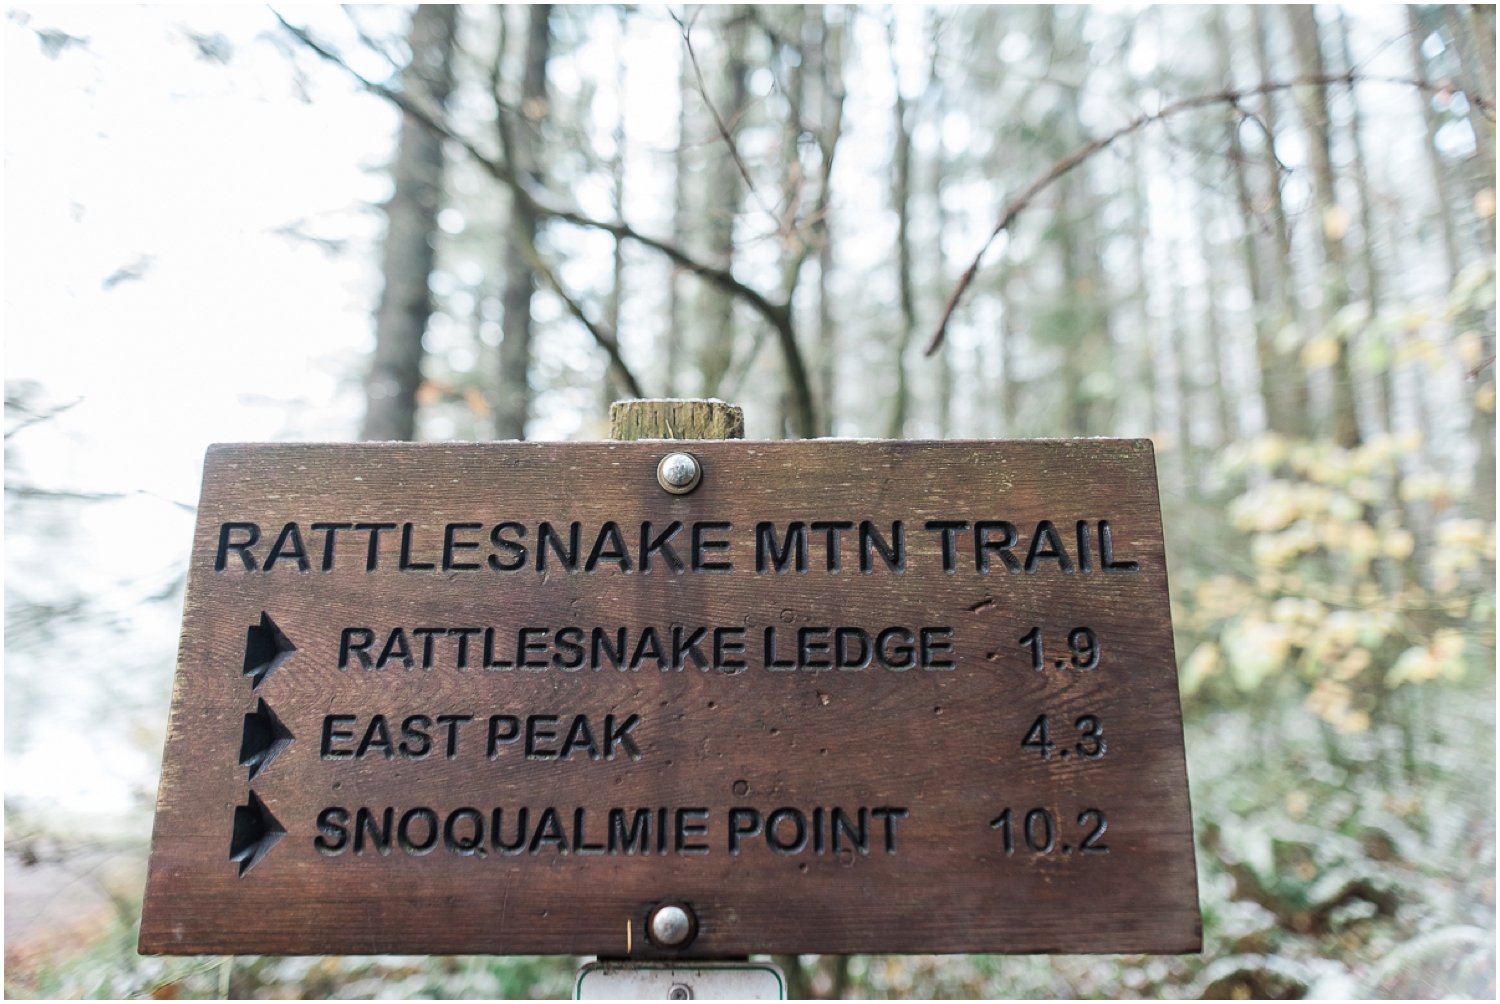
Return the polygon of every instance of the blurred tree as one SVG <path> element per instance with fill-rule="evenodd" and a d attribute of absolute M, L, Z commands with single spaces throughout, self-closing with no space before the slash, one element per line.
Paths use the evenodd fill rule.
<path fill-rule="evenodd" d="M 366 384 L 368 406 L 360 437 L 367 440 L 410 440 L 416 437 L 416 393 L 422 382 L 423 338 L 432 309 L 429 279 L 433 269 L 437 215 L 445 199 L 443 137 L 415 114 L 407 113 L 402 118 L 396 159 L 391 169 L 393 194 L 384 207 L 388 222 L 382 261 L 384 286 L 377 312 L 375 358 Z M 419 5 L 412 17 L 408 40 L 411 56 L 402 78 L 404 91 L 411 100 L 430 107 L 440 116 L 453 86 L 452 60 L 457 13 L 456 5 Z"/>
<path fill-rule="evenodd" d="M 1348 302 L 1349 288 L 1345 259 L 1344 237 L 1351 223 L 1349 211 L 1339 201 L 1332 157 L 1332 144 L 1327 85 L 1320 82 L 1298 89 L 1309 146 L 1318 229 L 1322 238 L 1322 265 L 1320 313 L 1325 330 Z M 1352 449 L 1360 445 L 1361 437 L 1355 406 L 1355 388 L 1351 370 L 1349 340 L 1342 331 L 1330 335 L 1332 342 L 1332 436 L 1341 448 Z M 1323 32 L 1312 5 L 1293 4 L 1285 6 L 1300 74 L 1305 78 L 1320 81 L 1328 76 L 1323 49 Z"/>
<path fill-rule="evenodd" d="M 1157 442 L 1205 880 L 1206 956 L 1186 960 L 794 959 L 785 962 L 795 994 L 1171 996 L 1400 994 L 1436 974 L 1466 992 L 1493 982 L 1494 325 L 1494 15 L 1492 5 L 1129 7 L 976 6 L 910 11 L 844 6 L 555 6 L 462 10 L 421 6 L 386 38 L 290 31 L 402 111 L 366 436 L 475 437 L 591 437 L 613 397 L 643 392 L 718 393 L 746 404 L 754 435 L 1148 435 Z M 564 992 L 567 981 L 517 976 L 544 963 L 414 962 L 409 993 Z M 303 979 L 261 959 L 236 967 L 235 991 L 350 990 L 342 975 Z M 28 32 L 50 57 L 79 48 L 82 35 Z M 382 961 L 359 971 L 402 980 Z M 910 344 L 926 332 L 935 360 Z"/>
<path fill-rule="evenodd" d="M 895 22 L 887 22 L 887 42 L 892 63 L 892 74 L 896 81 L 892 126 L 894 137 L 890 202 L 896 214 L 896 271 L 900 317 L 891 365 L 896 375 L 896 387 L 887 436 L 891 438 L 904 438 L 909 417 L 911 390 L 906 355 L 917 325 L 916 304 L 913 275 L 913 251 L 910 233 L 912 192 L 912 141 L 908 102 L 901 89 L 900 72 L 896 60 Z"/>
<path fill-rule="evenodd" d="M 503 309 L 499 383 L 495 411 L 496 438 L 524 440 L 532 401 L 531 375 L 532 355 L 532 300 L 538 284 L 531 262 L 538 234 L 539 216 L 534 206 L 525 200 L 512 199 L 509 209 L 509 239 L 502 242 L 505 283 L 502 304 Z M 526 27 L 519 114 L 500 108 L 497 117 L 509 170 L 534 184 L 541 183 L 544 160 L 542 126 L 549 114 L 547 72 L 551 40 L 550 22 L 552 6 L 546 3 L 526 6 Z"/>
<path fill-rule="evenodd" d="M 1297 321 L 1297 304 L 1292 275 L 1292 250 L 1288 218 L 1283 197 L 1283 172 L 1277 145 L 1279 136 L 1278 92 L 1267 90 L 1262 97 L 1260 121 L 1264 131 L 1266 211 L 1265 216 L 1273 236 L 1271 259 L 1275 266 L 1275 320 L 1272 326 L 1278 336 Z M 1278 344 L 1268 360 L 1269 366 L 1262 374 L 1263 388 L 1269 382 L 1271 397 L 1266 406 L 1267 423 L 1272 430 L 1286 436 L 1298 437 L 1310 434 L 1307 377 L 1294 364 L 1289 347 Z M 1269 8 L 1251 4 L 1253 45 L 1261 87 L 1277 79 L 1271 64 Z"/>

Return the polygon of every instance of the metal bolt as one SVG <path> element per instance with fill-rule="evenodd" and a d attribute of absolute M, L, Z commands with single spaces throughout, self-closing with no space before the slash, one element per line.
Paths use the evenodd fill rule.
<path fill-rule="evenodd" d="M 669 903 L 658 907 L 649 918 L 648 927 L 651 938 L 660 946 L 672 948 L 684 946 L 694 935 L 696 926 L 693 918 L 687 908 L 681 905 Z"/>
<path fill-rule="evenodd" d="M 701 466 L 696 457 L 686 452 L 676 452 L 666 456 L 660 461 L 657 471 L 658 482 L 665 491 L 674 494 L 687 494 L 696 488 L 701 480 L 702 474 Z"/>
<path fill-rule="evenodd" d="M 692 989 L 688 984 L 676 983 L 671 986 L 667 995 L 667 1000 L 689 1000 L 694 999 Z"/>

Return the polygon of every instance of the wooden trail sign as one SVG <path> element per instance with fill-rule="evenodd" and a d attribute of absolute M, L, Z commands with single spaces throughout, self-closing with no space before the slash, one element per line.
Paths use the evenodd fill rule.
<path fill-rule="evenodd" d="M 140 940 L 144 953 L 526 953 L 706 958 L 765 952 L 1195 952 L 1201 944 L 1194 855 L 1154 458 L 1147 440 L 975 442 L 699 442 L 273 445 L 214 446 L 206 461 Z M 686 494 L 666 491 L 660 478 L 699 475 Z"/>

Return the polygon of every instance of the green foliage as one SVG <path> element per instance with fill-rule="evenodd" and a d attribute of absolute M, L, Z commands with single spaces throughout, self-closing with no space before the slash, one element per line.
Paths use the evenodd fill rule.
<path fill-rule="evenodd" d="M 1230 703 L 1288 675 L 1302 681 L 1306 706 L 1343 733 L 1365 731 L 1387 696 L 1404 685 L 1460 681 L 1472 673 L 1493 674 L 1496 534 L 1492 513 L 1476 519 L 1465 481 L 1422 464 L 1420 433 L 1381 434 L 1350 450 L 1324 440 L 1292 441 L 1272 433 L 1225 450 L 1215 477 L 1222 483 L 1245 486 L 1226 506 L 1230 554 L 1249 554 L 1249 564 L 1203 572 L 1189 569 L 1189 588 L 1175 618 L 1185 653 L 1180 679 L 1185 697 Z M 1325 330 L 1302 347 L 1301 361 L 1310 371 L 1333 364 L 1342 341 L 1358 341 L 1382 365 L 1437 370 L 1456 354 L 1465 366 L 1477 364 L 1482 338 L 1473 329 L 1453 337 L 1455 325 L 1492 305 L 1493 271 L 1485 266 L 1460 274 L 1441 316 L 1405 309 L 1373 321 L 1358 304 L 1337 313 Z"/>

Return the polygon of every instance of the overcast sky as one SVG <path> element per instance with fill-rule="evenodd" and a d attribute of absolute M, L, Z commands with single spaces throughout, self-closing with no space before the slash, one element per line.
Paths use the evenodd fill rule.
<path fill-rule="evenodd" d="M 7 441 L 7 484 L 130 496 L 123 501 L 54 507 L 55 518 L 39 519 L 37 506 L 7 506 L 7 588 L 46 598 L 83 590 L 99 596 L 99 609 L 44 647 L 7 642 L 6 796 L 106 816 L 151 800 L 181 600 L 142 605 L 138 600 L 168 585 L 189 544 L 195 502 L 205 447 L 216 441 L 353 438 L 362 409 L 356 362 L 371 343 L 370 310 L 379 282 L 368 252 L 383 223 L 371 206 L 384 199 L 396 119 L 387 107 L 320 68 L 299 85 L 286 56 L 266 37 L 276 26 L 266 7 L 101 7 L 11 9 L 5 24 L 5 376 L 9 390 L 32 380 L 45 403 L 77 405 Z M 289 230 L 350 242 L 335 255 Z M 296 14 L 337 23 L 338 8 Z"/>

